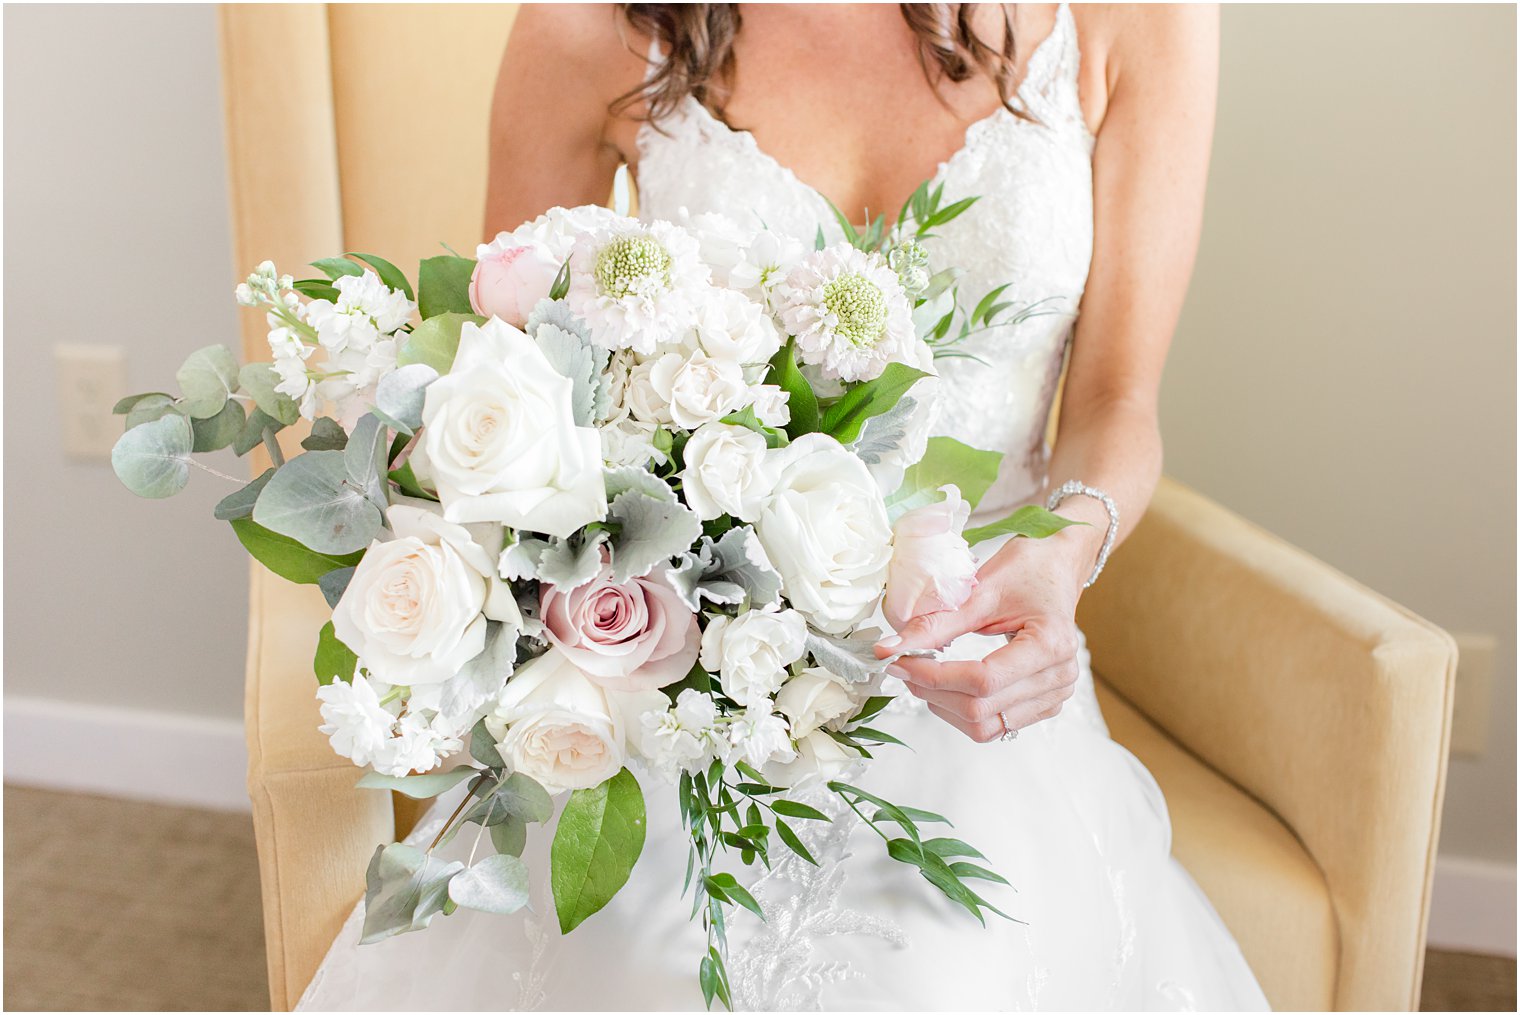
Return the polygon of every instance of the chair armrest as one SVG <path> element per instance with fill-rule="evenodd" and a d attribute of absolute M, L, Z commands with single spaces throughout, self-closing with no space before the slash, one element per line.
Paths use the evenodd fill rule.
<path fill-rule="evenodd" d="M 1445 776 L 1456 649 L 1447 633 L 1178 483 L 1163 479 L 1146 516 L 1083 600 L 1077 617 L 1088 639 L 1096 670 L 1169 735 L 1276 813 L 1297 835 L 1325 874 L 1342 942 L 1335 1005 L 1342 1010 L 1413 1010 L 1418 1002 L 1429 894 Z"/>
<path fill-rule="evenodd" d="M 364 873 L 375 846 L 393 839 L 394 823 L 391 794 L 354 789 L 359 773 L 349 761 L 337 756 L 317 729 L 320 722 L 311 660 L 326 605 L 316 587 L 291 584 L 252 562 L 245 713 L 249 765 L 248 780 L 261 873 L 265 934 L 273 1010 L 289 1010 L 295 1005 L 364 888 Z"/>

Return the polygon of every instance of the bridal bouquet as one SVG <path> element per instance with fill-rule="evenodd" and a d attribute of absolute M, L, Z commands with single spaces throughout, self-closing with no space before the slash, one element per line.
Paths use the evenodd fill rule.
<path fill-rule="evenodd" d="M 314 650 L 322 726 L 337 753 L 370 770 L 358 784 L 426 799 L 466 785 L 432 845 L 382 844 L 368 868 L 365 940 L 420 929 L 459 906 L 506 914 L 527 904 L 526 826 L 559 816 L 552 839 L 550 882 L 560 929 L 567 933 L 608 903 L 625 883 L 645 841 L 644 785 L 670 784 L 691 843 L 687 885 L 709 937 L 698 978 L 707 1001 L 729 1002 L 725 910 L 761 908 L 722 861 L 769 865 L 776 842 L 813 863 L 799 826 L 828 819 L 802 792 L 835 794 L 884 840 L 886 850 L 980 920 L 993 907 L 970 884 L 1002 881 L 967 843 L 922 831 L 943 817 L 887 801 L 857 786 L 874 749 L 901 742 L 874 724 L 889 701 L 872 647 L 888 624 L 962 604 L 977 580 L 970 544 L 997 534 L 1046 535 L 1066 522 L 1034 506 L 966 532 L 967 516 L 996 474 L 999 456 L 930 434 L 938 395 L 934 361 L 972 331 L 1040 312 L 989 293 L 968 312 L 959 304 L 954 266 L 931 266 L 922 239 L 969 207 L 921 187 L 891 230 L 878 221 L 813 248 L 712 215 L 645 224 L 596 206 L 554 210 L 463 257 L 426 258 L 413 283 L 389 261 L 367 253 L 314 262 L 324 277 L 296 280 L 266 262 L 236 289 L 238 301 L 267 315 L 271 361 L 242 365 L 221 345 L 195 351 L 176 374 L 180 392 L 137 394 L 117 404 L 128 426 L 112 455 L 118 477 L 138 495 L 166 498 L 186 486 L 197 452 L 265 447 L 274 465 L 216 506 L 249 553 L 282 578 L 319 585 L 332 611 Z M 435 848 L 473 824 L 471 864 L 437 857 Z M 299 424 L 302 452 L 286 458 L 275 435 Z"/>

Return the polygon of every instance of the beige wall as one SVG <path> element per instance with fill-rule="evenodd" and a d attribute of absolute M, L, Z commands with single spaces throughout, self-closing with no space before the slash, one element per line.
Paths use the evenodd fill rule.
<path fill-rule="evenodd" d="M 1164 384 L 1163 417 L 1167 471 L 1454 632 L 1491 633 L 1499 639 L 1487 757 L 1452 761 L 1442 845 L 1444 853 L 1515 859 L 1515 544 L 1516 506 L 1515 14 L 1513 6 L 1252 6 L 1225 9 L 1219 115 L 1201 255 Z"/>
<path fill-rule="evenodd" d="M 53 347 L 62 341 L 124 346 L 131 391 L 167 384 L 188 351 L 216 341 L 236 342 L 214 7 L 208 6 L 7 6 L 4 12 L 5 270 L 4 278 L 5 692 L 216 716 L 239 716 L 245 634 L 244 556 L 228 527 L 211 519 L 211 506 L 234 485 L 197 473 L 186 493 L 169 502 L 143 502 L 121 488 L 107 463 L 66 462 L 58 436 Z"/>
<path fill-rule="evenodd" d="M 1226 10 L 1221 110 L 1203 253 L 1164 389 L 1168 471 L 1453 630 L 1494 633 L 1501 646 L 1488 757 L 1453 764 L 1444 847 L 1449 853 L 1514 858 L 1514 211 L 1514 14 L 1512 8 L 1237 7 Z M 118 488 L 106 465 L 65 463 L 56 435 L 51 346 L 63 340 L 125 345 L 134 390 L 167 378 L 190 347 L 235 336 L 213 8 L 186 7 L 7 7 L 5 16 L 6 266 L 6 691 L 229 717 L 239 715 L 243 640 L 242 552 L 209 510 L 222 490 L 202 474 L 176 502 L 142 503 Z"/>

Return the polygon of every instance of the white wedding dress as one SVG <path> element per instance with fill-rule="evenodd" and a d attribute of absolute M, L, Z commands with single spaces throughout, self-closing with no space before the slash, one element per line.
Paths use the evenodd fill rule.
<path fill-rule="evenodd" d="M 730 921 L 730 971 L 735 1008 L 781 1010 L 1238 1010 L 1266 1008 L 1266 1001 L 1236 944 L 1200 890 L 1170 855 L 1170 826 L 1164 798 L 1146 769 L 1106 734 L 1085 653 L 1078 692 L 1058 717 L 1028 728 L 1011 744 L 975 745 L 904 693 L 878 723 L 914 747 L 880 749 L 860 784 L 897 803 L 937 810 L 956 822 L 954 835 L 979 848 L 1015 889 L 987 884 L 985 895 L 1019 922 L 990 917 L 985 929 L 905 866 L 887 858 L 880 840 L 822 792 L 806 798 L 838 815 L 834 823 L 802 822 L 819 869 L 778 848 L 769 875 L 742 868 L 769 919 L 737 911 Z M 967 268 L 964 290 L 975 295 L 1007 280 L 1021 302 L 1056 296 L 1064 313 L 975 337 L 972 350 L 984 360 L 941 361 L 949 392 L 939 430 L 1007 456 L 981 513 L 1000 515 L 1033 496 L 1044 481 L 1046 420 L 1088 270 L 1093 235 L 1090 136 L 1077 99 L 1078 45 L 1073 17 L 1063 4 L 1052 33 L 1033 54 L 1018 99 L 1037 124 L 1000 111 L 970 127 L 963 148 L 938 168 L 947 200 L 978 194 L 982 200 L 934 240 L 943 261 Z M 420 1009 L 689 1010 L 703 1007 L 696 972 L 706 939 L 679 896 L 688 852 L 672 788 L 646 779 L 650 823 L 644 852 L 627 886 L 609 906 L 566 937 L 557 932 L 547 882 L 547 831 L 536 827 L 524 857 L 537 873 L 532 912 L 500 917 L 461 910 L 423 931 L 360 947 L 358 910 L 343 929 L 301 1003 L 308 1010 Z M 769 227 L 808 241 L 833 219 L 823 198 L 758 147 L 750 135 L 727 128 L 692 100 L 658 132 L 646 126 L 640 139 L 639 194 L 644 218 L 748 209 Z M 961 658 L 985 656 L 993 640 L 970 635 L 951 648 Z M 412 836 L 426 842 L 452 807 L 451 794 Z M 472 836 L 465 832 L 450 847 L 467 854 Z"/>

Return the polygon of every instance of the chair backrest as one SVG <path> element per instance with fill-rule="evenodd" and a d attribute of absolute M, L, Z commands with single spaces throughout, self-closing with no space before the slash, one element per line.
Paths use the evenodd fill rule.
<path fill-rule="evenodd" d="M 469 257 L 481 236 L 485 197 L 489 109 L 500 60 L 516 10 L 516 4 L 436 4 L 228 5 L 221 12 L 224 86 L 236 270 L 240 278 L 266 257 L 298 277 L 311 260 L 353 250 L 381 254 L 412 274 L 419 259 L 443 252 L 442 243 Z M 266 359 L 265 330 L 255 314 L 244 318 L 244 350 L 251 359 Z"/>

